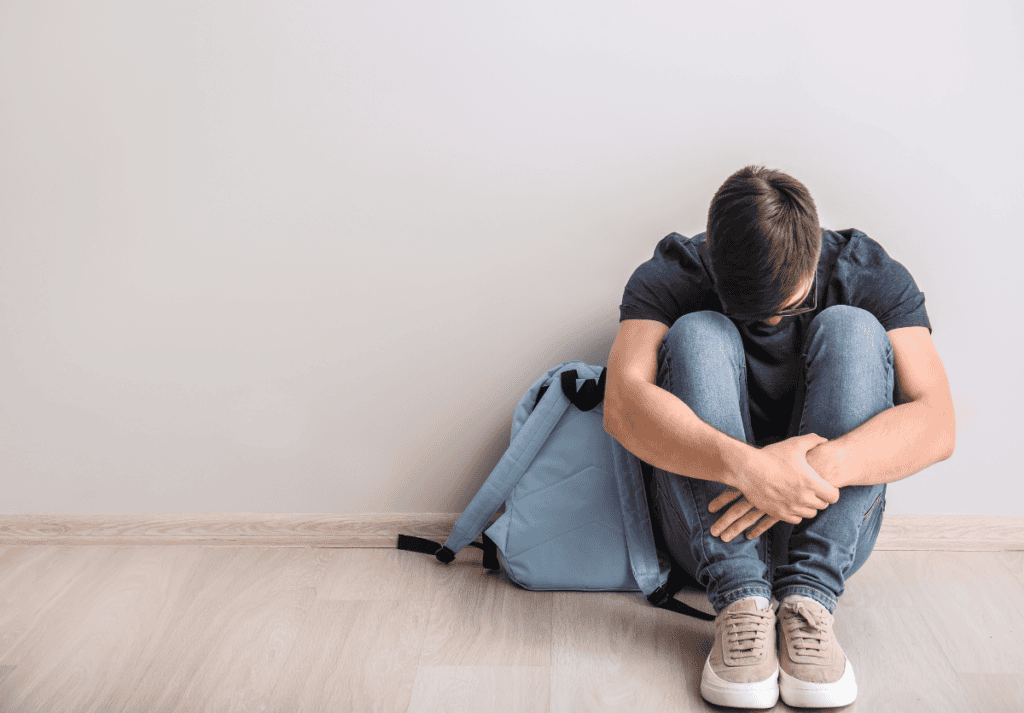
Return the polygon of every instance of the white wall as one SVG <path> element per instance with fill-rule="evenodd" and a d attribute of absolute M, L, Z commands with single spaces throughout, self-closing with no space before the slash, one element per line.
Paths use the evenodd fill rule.
<path fill-rule="evenodd" d="M 908 267 L 924 291 L 937 345 L 957 400 L 958 438 L 955 456 L 890 487 L 888 513 L 1019 515 L 1020 300 L 1024 22 L 1019 2 L 682 3 L 402 1 L 174 2 L 0 0 L 0 512 L 456 512 L 463 508 L 507 446 L 512 410 L 530 384 L 549 367 L 573 359 L 604 364 L 617 329 L 619 301 L 627 278 L 667 232 L 700 233 L 713 192 L 732 171 L 751 162 L 787 170 L 810 188 L 826 228 L 861 228 Z"/>

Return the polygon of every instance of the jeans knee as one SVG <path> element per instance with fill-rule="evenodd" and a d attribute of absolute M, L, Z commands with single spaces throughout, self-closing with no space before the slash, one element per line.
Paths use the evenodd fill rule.
<path fill-rule="evenodd" d="M 737 328 L 727 316 L 711 311 L 698 311 L 685 314 L 677 319 L 664 337 L 661 347 L 670 349 L 677 354 L 684 350 L 689 353 L 708 353 L 735 356 L 744 354 L 742 339 Z"/>
<path fill-rule="evenodd" d="M 891 343 L 882 325 L 873 314 L 864 309 L 848 305 L 834 305 L 822 311 L 811 322 L 806 341 L 808 359 L 812 358 L 819 351 L 822 341 L 835 345 L 838 349 L 830 350 L 833 355 L 856 358 L 881 358 L 891 360 L 892 352 Z"/>

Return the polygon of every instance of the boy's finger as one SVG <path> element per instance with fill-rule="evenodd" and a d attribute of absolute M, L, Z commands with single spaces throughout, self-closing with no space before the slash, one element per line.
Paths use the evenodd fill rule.
<path fill-rule="evenodd" d="M 722 539 L 727 542 L 743 533 L 747 529 L 752 527 L 767 516 L 759 510 L 755 509 L 741 518 L 730 527 L 723 535 Z"/>
<path fill-rule="evenodd" d="M 749 513 L 752 509 L 757 510 L 744 498 L 742 498 L 720 516 L 710 529 L 712 536 L 719 536 L 728 528 L 734 525 L 740 518 Z M 740 528 L 741 531 L 746 528 Z"/>
<path fill-rule="evenodd" d="M 772 518 L 764 517 L 747 535 L 747 539 L 755 539 L 761 535 L 781 520 L 777 518 Z"/>
<path fill-rule="evenodd" d="M 712 500 L 709 504 L 709 512 L 715 512 L 725 505 L 731 502 L 743 494 L 737 489 L 730 486 Z"/>

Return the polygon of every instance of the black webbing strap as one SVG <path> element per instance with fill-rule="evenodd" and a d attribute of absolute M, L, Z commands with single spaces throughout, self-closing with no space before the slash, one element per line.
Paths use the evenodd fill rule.
<path fill-rule="evenodd" d="M 607 371 L 606 367 L 602 369 L 600 377 L 596 382 L 592 379 L 587 379 L 581 388 L 577 389 L 576 382 L 578 375 L 577 370 L 567 370 L 561 373 L 560 382 L 563 393 L 578 409 L 585 412 L 592 409 L 603 400 L 605 389 Z M 545 385 L 539 389 L 534 404 L 535 409 L 549 386 Z"/>
<path fill-rule="evenodd" d="M 569 370 L 561 372 L 561 387 L 565 395 L 579 410 L 584 412 L 589 411 L 598 405 L 603 399 L 606 381 L 607 368 L 603 368 L 597 382 L 592 379 L 586 379 L 578 390 L 576 383 L 578 376 L 577 370 Z"/>
<path fill-rule="evenodd" d="M 434 555 L 440 562 L 447 564 L 455 559 L 455 554 L 452 550 L 436 542 L 423 538 L 399 534 L 398 539 L 397 549 Z M 484 554 L 482 565 L 489 570 L 496 571 L 500 569 L 496 544 L 486 534 L 482 533 L 483 543 L 472 542 L 468 545 L 482 550 Z"/>
<path fill-rule="evenodd" d="M 654 591 L 647 599 L 654 607 L 663 608 L 681 614 L 707 621 L 714 621 L 716 616 L 696 609 L 674 598 L 681 589 L 694 581 L 684 570 L 677 566 L 670 569 L 668 580 L 666 584 Z"/>

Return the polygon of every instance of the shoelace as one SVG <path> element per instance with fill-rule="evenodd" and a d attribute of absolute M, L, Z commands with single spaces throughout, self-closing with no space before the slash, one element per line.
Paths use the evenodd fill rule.
<path fill-rule="evenodd" d="M 829 635 L 830 617 L 827 613 L 817 614 L 802 601 L 781 604 L 783 614 L 790 613 L 795 615 L 784 616 L 782 620 L 786 630 L 788 639 L 799 652 L 804 655 L 820 658 L 824 657 L 825 642 Z"/>
<path fill-rule="evenodd" d="M 755 612 L 737 611 L 729 612 L 725 615 L 724 622 L 726 629 L 724 633 L 723 643 L 732 657 L 743 657 L 744 652 L 749 657 L 756 658 L 767 643 L 767 633 L 774 611 L 768 610 Z"/>

